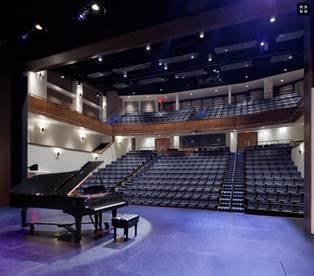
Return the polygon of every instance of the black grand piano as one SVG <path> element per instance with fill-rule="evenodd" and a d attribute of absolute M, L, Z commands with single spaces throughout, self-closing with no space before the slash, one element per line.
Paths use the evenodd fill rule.
<path fill-rule="evenodd" d="M 21 208 L 22 227 L 30 226 L 31 233 L 33 233 L 35 224 L 57 225 L 64 228 L 73 233 L 75 242 L 79 243 L 81 239 L 81 233 L 82 217 L 88 215 L 96 233 L 102 230 L 102 213 L 106 211 L 112 211 L 112 217 L 116 216 L 118 208 L 126 206 L 127 202 L 123 201 L 122 194 L 113 190 L 107 190 L 104 188 L 96 193 L 87 193 L 82 190 L 81 186 L 87 178 L 91 176 L 99 167 L 102 161 L 87 162 L 80 170 L 76 171 L 61 173 L 38 175 L 23 181 L 12 189 L 10 193 L 10 205 L 14 207 Z M 36 208 L 59 209 L 63 210 L 63 212 L 73 216 L 76 223 L 63 224 L 53 223 L 27 222 L 27 208 Z M 109 224 L 107 222 L 104 227 L 109 228 Z"/>

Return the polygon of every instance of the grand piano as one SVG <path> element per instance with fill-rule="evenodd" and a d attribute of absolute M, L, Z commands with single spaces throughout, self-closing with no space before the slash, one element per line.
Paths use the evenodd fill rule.
<path fill-rule="evenodd" d="M 106 211 L 112 211 L 112 217 L 116 216 L 118 208 L 128 205 L 122 198 L 122 193 L 117 192 L 113 189 L 109 190 L 103 189 L 93 193 L 85 192 L 81 187 L 85 180 L 91 176 L 96 171 L 102 163 L 102 161 L 96 161 L 94 162 L 87 162 L 80 170 L 62 173 L 46 174 L 35 176 L 25 180 L 13 188 L 10 193 L 10 205 L 14 207 L 21 208 L 21 224 L 23 228 L 29 226 L 32 234 L 34 231 L 34 226 L 40 224 L 56 225 L 60 227 L 63 227 L 74 234 L 74 242 L 79 243 L 81 238 L 82 217 L 88 215 L 94 227 L 95 233 L 102 231 L 102 213 Z M 27 222 L 27 208 L 36 208 L 59 209 L 65 213 L 73 216 L 75 222 L 66 224 L 52 223 Z M 107 222 L 104 227 L 109 228 L 109 224 Z"/>

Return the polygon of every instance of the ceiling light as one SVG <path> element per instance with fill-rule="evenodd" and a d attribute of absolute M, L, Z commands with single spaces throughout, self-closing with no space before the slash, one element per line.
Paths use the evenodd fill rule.
<path fill-rule="evenodd" d="M 101 56 L 99 57 L 98 58 L 99 63 L 100 62 L 104 61 L 103 60 Z"/>
<path fill-rule="evenodd" d="M 36 24 L 35 27 L 36 30 L 42 31 L 43 29 L 43 28 L 40 24 Z"/>
<path fill-rule="evenodd" d="M 190 93 L 191 97 L 193 94 L 194 93 Z"/>
<path fill-rule="evenodd" d="M 263 42 L 262 40 L 260 43 L 260 47 L 261 45 L 263 47 L 265 44 L 264 40 Z"/>
<path fill-rule="evenodd" d="M 160 87 L 160 91 L 163 91 L 162 87 L 161 89 Z"/>
<path fill-rule="evenodd" d="M 127 78 L 127 72 L 124 72 L 123 75 L 124 78 Z"/>
<path fill-rule="evenodd" d="M 146 96 L 148 98 L 151 96 Z"/>
<path fill-rule="evenodd" d="M 175 79 L 178 79 L 179 78 L 178 75 L 175 75 Z"/>
<path fill-rule="evenodd" d="M 224 49 L 224 52 L 228 52 L 228 49 Z"/>
<path fill-rule="evenodd" d="M 212 60 L 212 54 L 209 54 L 208 57 L 208 61 L 211 62 Z"/>
<path fill-rule="evenodd" d="M 248 85 L 244 86 L 247 88 L 250 86 Z"/>
<path fill-rule="evenodd" d="M 164 66 L 164 70 L 168 70 L 168 67 L 166 63 Z"/>
<path fill-rule="evenodd" d="M 167 96 L 163 97 L 166 99 L 167 99 Z"/>
<path fill-rule="evenodd" d="M 99 5 L 96 3 L 94 3 L 94 5 L 93 3 L 91 7 L 93 11 L 99 11 L 100 9 Z"/>
<path fill-rule="evenodd" d="M 245 75 L 245 79 L 248 79 L 248 75 Z"/>
<path fill-rule="evenodd" d="M 130 96 L 126 96 L 129 98 L 130 98 Z"/>
<path fill-rule="evenodd" d="M 135 95 L 135 92 L 132 92 L 133 95 Z"/>
<path fill-rule="evenodd" d="M 218 92 L 218 89 L 215 89 L 214 92 Z"/>
<path fill-rule="evenodd" d="M 199 36 L 202 40 L 205 36 L 205 33 L 204 32 L 200 32 Z"/>
<path fill-rule="evenodd" d="M 151 46 L 149 45 L 150 44 L 146 45 L 146 50 L 149 51 L 151 50 Z"/>
<path fill-rule="evenodd" d="M 286 72 L 289 70 L 286 68 L 284 68 L 283 71 Z"/>
<path fill-rule="evenodd" d="M 284 80 L 282 79 L 279 81 L 284 82 Z"/>
<path fill-rule="evenodd" d="M 291 59 L 294 57 L 291 55 L 290 54 L 288 58 Z"/>
<path fill-rule="evenodd" d="M 217 70 L 216 69 L 216 73 L 219 73 L 221 71 Z"/>
<path fill-rule="evenodd" d="M 161 60 L 160 59 L 158 65 L 161 66 L 163 65 L 161 64 L 163 64 Z"/>
<path fill-rule="evenodd" d="M 193 55 L 191 55 L 191 59 L 194 59 L 196 57 Z"/>
<path fill-rule="evenodd" d="M 213 72 L 216 72 L 216 69 L 213 69 Z"/>
<path fill-rule="evenodd" d="M 99 99 L 100 96 L 101 95 L 97 93 L 96 97 L 98 97 Z"/>
<path fill-rule="evenodd" d="M 276 17 L 275 16 L 271 16 L 273 17 L 270 17 L 269 22 L 274 23 L 276 21 Z"/>
<path fill-rule="evenodd" d="M 218 81 L 221 82 L 222 80 L 220 77 Z"/>

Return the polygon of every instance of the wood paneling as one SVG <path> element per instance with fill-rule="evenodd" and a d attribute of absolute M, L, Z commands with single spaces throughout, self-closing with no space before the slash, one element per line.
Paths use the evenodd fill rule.
<path fill-rule="evenodd" d="M 238 133 L 237 141 L 238 145 L 238 150 L 243 151 L 246 146 L 253 146 L 257 145 L 257 132 L 252 132 L 248 133 Z"/>
<path fill-rule="evenodd" d="M 37 114 L 40 114 L 59 121 L 75 125 L 80 126 L 108 135 L 112 135 L 112 126 L 105 124 L 100 121 L 86 116 L 71 110 L 59 105 L 52 103 L 30 96 L 29 97 L 29 112 Z"/>
<path fill-rule="evenodd" d="M 167 151 L 170 147 L 170 138 L 157 138 L 159 139 L 155 139 L 155 150 L 158 152 L 167 152 Z"/>

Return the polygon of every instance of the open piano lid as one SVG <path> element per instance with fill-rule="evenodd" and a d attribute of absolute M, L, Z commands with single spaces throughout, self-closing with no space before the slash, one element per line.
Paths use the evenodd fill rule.
<path fill-rule="evenodd" d="M 79 188 L 86 179 L 104 162 L 102 161 L 90 161 L 85 164 L 80 170 L 62 173 L 58 173 L 38 175 L 23 181 L 12 189 L 10 193 L 13 194 L 21 194 L 44 195 L 70 195 Z"/>

